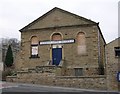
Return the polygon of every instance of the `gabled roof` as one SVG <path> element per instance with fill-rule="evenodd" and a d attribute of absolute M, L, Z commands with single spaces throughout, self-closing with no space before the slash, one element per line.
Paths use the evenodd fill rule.
<path fill-rule="evenodd" d="M 30 23 L 26 26 L 21 29 L 20 32 L 25 31 L 31 29 L 37 29 L 49 27 L 62 26 L 69 26 L 74 25 L 93 24 L 98 24 L 95 22 L 85 18 L 72 13 L 56 7 L 54 8 L 43 15 L 37 19 Z"/>
<path fill-rule="evenodd" d="M 106 44 L 108 45 L 116 41 L 117 41 L 119 46 L 120 46 L 120 37 L 117 38 Z"/>

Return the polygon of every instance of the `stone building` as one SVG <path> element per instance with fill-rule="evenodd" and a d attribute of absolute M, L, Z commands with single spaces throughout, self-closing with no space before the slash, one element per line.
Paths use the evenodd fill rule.
<path fill-rule="evenodd" d="M 3 69 L 3 65 L 2 58 L 2 45 L 0 40 L 0 73 Z"/>
<path fill-rule="evenodd" d="M 107 73 L 107 80 L 108 82 L 107 81 L 108 89 L 111 90 L 120 90 L 120 82 L 117 81 L 117 73 L 120 72 L 120 42 L 119 44 L 120 40 L 120 37 L 116 39 L 106 45 L 106 50 L 107 64 L 105 65 L 107 65 L 106 69 Z"/>
<path fill-rule="evenodd" d="M 21 49 L 22 47 L 21 54 L 22 54 L 19 61 L 19 65 L 15 64 L 17 69 L 22 68 L 32 68 L 38 66 L 53 65 L 58 66 L 62 64 L 64 64 L 66 68 L 65 69 L 62 74 L 63 75 L 69 75 L 67 76 L 74 75 L 96 75 L 101 74 L 101 67 L 103 70 L 105 63 L 104 52 L 105 42 L 97 22 L 95 22 L 79 16 L 66 11 L 58 8 L 54 8 L 42 16 L 31 23 L 20 30 L 21 34 Z"/>
<path fill-rule="evenodd" d="M 17 72 L 17 76 L 10 76 L 6 79 L 9 81 L 19 82 L 32 83 L 44 85 L 64 86 L 71 87 L 84 88 L 88 89 L 111 90 L 115 90 L 115 89 L 108 87 L 112 85 L 112 83 L 110 84 L 111 79 L 109 78 L 115 76 L 113 75 L 109 75 L 110 67 L 108 67 L 112 65 L 106 65 L 106 60 L 105 49 L 106 43 L 99 27 L 99 25 L 100 24 L 85 18 L 69 12 L 56 7 L 51 10 L 32 22 L 20 30 L 21 34 L 21 49 L 16 58 L 15 67 Z M 109 44 L 106 46 L 109 47 Z M 108 64 L 112 64 L 110 63 L 108 62 Z M 118 87 L 114 87 L 117 88 L 116 91 Z M 110 85 L 108 86 L 109 83 Z"/>

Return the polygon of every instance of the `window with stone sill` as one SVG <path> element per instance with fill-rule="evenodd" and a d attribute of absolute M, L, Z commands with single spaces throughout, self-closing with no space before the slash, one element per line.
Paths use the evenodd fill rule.
<path fill-rule="evenodd" d="M 38 54 L 38 40 L 36 36 L 33 36 L 31 39 L 31 57 L 29 58 L 38 58 L 39 57 Z"/>
<path fill-rule="evenodd" d="M 115 52 L 115 57 L 120 57 L 120 47 L 116 47 L 114 48 Z"/>

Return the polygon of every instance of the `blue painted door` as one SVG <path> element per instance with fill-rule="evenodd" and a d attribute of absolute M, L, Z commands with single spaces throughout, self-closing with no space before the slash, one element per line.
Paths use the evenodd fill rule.
<path fill-rule="evenodd" d="M 62 58 L 62 48 L 53 48 L 52 51 L 52 64 L 55 65 L 59 65 L 60 62 Z"/>

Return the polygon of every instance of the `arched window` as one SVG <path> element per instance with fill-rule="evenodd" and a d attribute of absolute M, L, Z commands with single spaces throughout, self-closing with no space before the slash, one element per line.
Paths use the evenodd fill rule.
<path fill-rule="evenodd" d="M 31 39 L 31 57 L 35 58 L 38 57 L 38 40 L 36 36 L 33 36 Z"/>
<path fill-rule="evenodd" d="M 85 34 L 83 32 L 79 32 L 77 36 L 77 46 L 78 44 L 77 49 L 78 55 L 81 55 L 86 54 L 86 41 Z"/>

